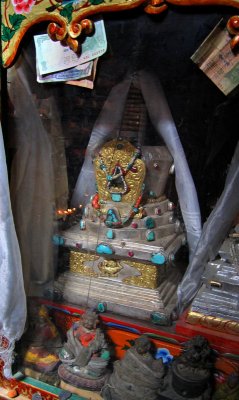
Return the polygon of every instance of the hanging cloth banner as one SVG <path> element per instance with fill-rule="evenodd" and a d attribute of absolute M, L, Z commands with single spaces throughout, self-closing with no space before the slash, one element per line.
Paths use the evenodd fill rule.
<path fill-rule="evenodd" d="M 23 332 L 26 320 L 26 300 L 25 296 L 22 272 L 21 257 L 14 224 L 13 219 L 8 186 L 9 187 L 4 147 L 3 142 L 1 126 L 0 127 L 0 168 L 1 172 L 0 177 L 0 272 L 1 280 L 0 303 L 0 357 L 4 363 L 4 367 L 3 371 L 6 378 L 11 378 L 11 371 L 12 357 L 15 343 L 21 336 Z"/>
<path fill-rule="evenodd" d="M 151 121 L 157 132 L 163 139 L 174 160 L 175 170 L 175 182 L 177 191 L 182 214 L 185 225 L 190 254 L 190 258 L 195 249 L 201 234 L 201 218 L 197 195 L 193 180 L 190 172 L 183 148 L 170 110 L 161 85 L 156 76 L 153 75 L 145 71 L 138 72 L 140 85 L 145 102 Z"/>
<path fill-rule="evenodd" d="M 95 177 L 92 162 L 92 158 L 96 149 L 106 141 L 110 137 L 117 137 L 119 132 L 124 109 L 130 87 L 135 80 L 142 93 L 148 113 L 155 128 L 158 133 L 163 139 L 171 154 L 174 159 L 175 169 L 175 178 L 177 191 L 187 234 L 187 238 L 190 252 L 190 256 L 194 253 L 201 233 L 201 219 L 199 206 L 196 191 L 180 140 L 178 133 L 161 86 L 156 76 L 144 70 L 142 70 L 127 78 L 112 89 L 94 126 L 87 149 L 84 163 L 80 173 L 78 179 L 72 200 L 72 206 L 86 205 L 89 201 L 92 194 L 95 193 Z"/>

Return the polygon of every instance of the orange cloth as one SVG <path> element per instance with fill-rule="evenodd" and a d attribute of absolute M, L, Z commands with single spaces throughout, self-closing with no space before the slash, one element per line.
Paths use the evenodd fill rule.
<path fill-rule="evenodd" d="M 82 334 L 79 339 L 81 343 L 84 347 L 88 347 L 89 344 L 93 341 L 95 337 L 95 333 L 84 333 L 86 334 Z"/>

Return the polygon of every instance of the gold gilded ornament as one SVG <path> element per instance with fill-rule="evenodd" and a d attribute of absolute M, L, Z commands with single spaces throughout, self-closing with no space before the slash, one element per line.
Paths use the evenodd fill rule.
<path fill-rule="evenodd" d="M 70 271 L 75 273 L 76 272 L 86 276 L 93 277 L 97 277 L 98 275 L 97 273 L 93 271 L 92 267 L 85 264 L 87 262 L 94 262 L 98 260 L 99 256 L 94 255 L 86 253 L 84 253 L 76 251 L 71 251 L 70 254 Z"/>
<path fill-rule="evenodd" d="M 141 218 L 145 217 L 145 212 L 143 207 L 139 207 L 139 211 L 138 212 L 134 217 L 136 219 L 143 219 Z"/>
<path fill-rule="evenodd" d="M 110 276 L 117 276 L 117 273 L 123 268 L 120 264 L 119 262 L 112 260 L 104 260 L 104 261 L 99 263 L 98 266 L 99 270 L 100 270 L 102 275 L 100 275 L 112 277 Z"/>
<path fill-rule="evenodd" d="M 128 265 L 135 268 L 136 269 L 140 272 L 140 276 L 136 276 L 128 277 L 123 279 L 123 283 L 130 285 L 147 288 L 151 289 L 155 289 L 157 288 L 159 284 L 159 280 L 160 276 L 158 267 L 154 265 L 150 265 L 137 262 L 133 262 L 127 261 L 127 265 Z"/>
<path fill-rule="evenodd" d="M 90 254 L 77 251 L 71 251 L 70 256 L 70 271 L 82 275 L 95 278 L 106 277 L 113 278 L 117 278 L 117 281 L 121 280 L 125 284 L 144 288 L 155 289 L 158 287 L 160 278 L 160 271 L 158 267 L 154 265 L 145 264 L 143 263 L 125 260 L 117 260 L 103 259 L 101 257 Z M 135 276 L 135 271 L 138 271 L 137 276 Z"/>
<path fill-rule="evenodd" d="M 112 201 L 112 193 L 121 194 L 122 196 L 121 202 L 126 203 L 135 204 L 142 192 L 142 187 L 145 177 L 146 168 L 144 162 L 138 158 L 134 158 L 138 150 L 127 141 L 123 140 L 112 140 L 104 145 L 94 160 L 95 171 L 99 197 L 100 201 Z M 132 168 L 130 166 L 133 159 Z"/>
<path fill-rule="evenodd" d="M 218 331 L 222 331 L 226 333 L 235 334 L 235 335 L 239 333 L 239 323 L 236 321 L 234 321 L 223 318 L 207 315 L 200 313 L 192 311 L 189 311 L 188 315 L 187 316 L 186 321 L 191 324 L 200 325 L 210 329 L 213 329 Z"/>

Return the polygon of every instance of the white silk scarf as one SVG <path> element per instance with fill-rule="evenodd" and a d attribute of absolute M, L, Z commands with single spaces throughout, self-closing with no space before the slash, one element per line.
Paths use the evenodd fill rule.
<path fill-rule="evenodd" d="M 26 318 L 26 300 L 23 281 L 21 259 L 19 247 L 13 220 L 9 191 L 9 187 L 5 154 L 1 126 L 0 127 L 0 214 L 0 273 L 1 279 L 0 302 L 0 357 L 4 363 L 4 367 L 3 371 L 6 378 L 11 378 L 11 367 L 15 342 L 21 337 L 25 326 Z"/>

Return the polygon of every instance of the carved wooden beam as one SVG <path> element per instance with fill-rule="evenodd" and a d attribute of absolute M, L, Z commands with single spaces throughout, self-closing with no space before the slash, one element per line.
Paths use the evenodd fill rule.
<path fill-rule="evenodd" d="M 48 32 L 49 36 L 54 40 L 59 40 L 65 44 L 69 45 L 76 53 L 79 49 L 79 43 L 77 39 L 82 33 L 88 35 L 93 31 L 94 27 L 93 23 L 88 17 L 101 13 L 128 10 L 141 6 L 148 14 L 159 14 L 166 10 L 171 4 L 179 6 L 192 6 L 219 5 L 230 6 L 239 8 L 239 0 L 134 0 L 32 0 L 1 0 L 1 10 L 2 20 L 1 29 L 2 51 L 2 60 L 4 68 L 12 65 L 22 39 L 27 30 L 34 25 L 43 21 L 49 21 Z M 232 17 L 228 23 L 229 32 L 234 36 L 232 46 L 235 47 L 238 43 L 238 24 L 239 17 Z"/>
<path fill-rule="evenodd" d="M 231 45 L 232 50 L 235 50 L 239 45 L 239 16 L 234 16 L 230 18 L 227 23 L 227 27 L 228 31 L 233 37 L 230 43 Z"/>

